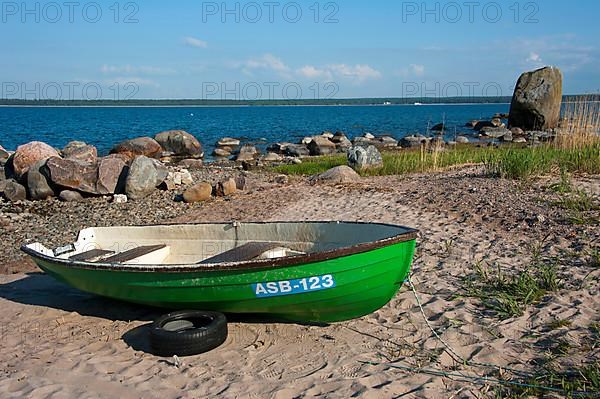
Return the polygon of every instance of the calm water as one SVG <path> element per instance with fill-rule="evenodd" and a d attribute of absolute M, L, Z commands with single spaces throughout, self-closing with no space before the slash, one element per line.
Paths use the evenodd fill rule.
<path fill-rule="evenodd" d="M 0 144 L 11 151 L 19 145 L 33 140 L 44 141 L 60 149 L 71 140 L 80 140 L 97 146 L 101 153 L 106 153 L 114 144 L 126 139 L 142 136 L 152 136 L 161 131 L 175 129 L 185 130 L 193 134 L 206 146 L 207 154 L 211 152 L 214 143 L 223 136 L 243 138 L 251 142 L 297 141 L 306 136 L 317 134 L 325 130 L 335 131 L 342 130 L 351 138 L 368 131 L 376 135 L 389 134 L 399 139 L 412 133 L 427 133 L 427 127 L 445 120 L 450 132 L 454 133 L 454 125 L 458 132 L 465 131 L 464 124 L 471 119 L 488 118 L 499 112 L 508 112 L 509 104 L 480 104 L 474 105 L 374 106 L 290 107 L 171 107 L 159 108 L 91 107 L 87 108 L 71 107 L 63 108 L 41 107 L 0 107 Z"/>

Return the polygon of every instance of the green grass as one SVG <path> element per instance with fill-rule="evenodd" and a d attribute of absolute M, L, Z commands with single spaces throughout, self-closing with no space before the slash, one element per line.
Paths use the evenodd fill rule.
<path fill-rule="evenodd" d="M 509 274 L 504 272 L 499 266 L 495 269 L 490 269 L 478 262 L 475 266 L 475 272 L 467 277 L 464 282 L 465 296 L 479 298 L 483 307 L 496 313 L 500 319 L 506 319 L 521 316 L 527 307 L 538 302 L 547 294 L 558 290 L 561 286 L 556 270 L 556 265 L 540 263 L 536 263 L 526 270 Z"/>
<path fill-rule="evenodd" d="M 452 166 L 476 163 L 485 165 L 489 172 L 506 178 L 517 179 L 528 179 L 535 176 L 549 173 L 558 168 L 566 173 L 575 172 L 579 173 L 600 174 L 600 144 L 594 144 L 582 149 L 562 149 L 547 145 L 530 148 L 522 148 L 514 146 L 503 146 L 499 148 L 489 147 L 461 146 L 443 151 L 427 150 L 407 150 L 383 153 L 384 167 L 362 172 L 363 176 L 376 175 L 398 175 L 439 170 Z M 333 167 L 346 164 L 346 155 L 341 155 L 307 158 L 301 165 L 285 165 L 274 168 L 277 172 L 292 175 L 312 175 L 321 173 Z"/>
<path fill-rule="evenodd" d="M 519 399 L 548 397 L 550 393 L 559 391 L 568 398 L 593 398 L 600 390 L 600 363 L 597 362 L 592 364 L 586 365 L 576 370 L 564 371 L 559 371 L 549 368 L 524 381 L 512 381 L 523 384 L 523 386 L 507 386 L 497 389 L 494 398 Z"/>

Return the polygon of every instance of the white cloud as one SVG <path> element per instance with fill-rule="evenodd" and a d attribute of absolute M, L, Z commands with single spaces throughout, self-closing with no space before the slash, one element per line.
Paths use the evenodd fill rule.
<path fill-rule="evenodd" d="M 267 53 L 260 57 L 256 58 L 250 59 L 242 63 L 236 65 L 237 67 L 241 67 L 243 72 L 248 75 L 253 76 L 253 71 L 260 70 L 272 71 L 283 77 L 288 78 L 290 77 L 290 68 L 279 58 L 271 54 Z"/>
<path fill-rule="evenodd" d="M 382 77 L 381 73 L 368 65 L 361 65 L 359 64 L 352 66 L 344 64 L 337 64 L 333 65 L 328 65 L 327 68 L 332 71 L 334 75 L 345 78 L 354 79 L 359 82 L 362 82 L 369 79 L 378 79 Z"/>
<path fill-rule="evenodd" d="M 355 65 L 339 64 L 331 64 L 323 67 L 316 67 L 312 65 L 307 65 L 296 70 L 296 74 L 301 77 L 309 79 L 331 80 L 336 79 L 350 79 L 355 83 L 361 83 L 369 79 L 378 79 L 382 77 L 382 73 L 368 65 L 363 65 L 359 64 Z"/>
<path fill-rule="evenodd" d="M 416 76 L 423 76 L 425 73 L 425 68 L 423 65 L 411 64 L 410 67 L 412 71 L 412 73 Z"/>
<path fill-rule="evenodd" d="M 395 75 L 397 75 L 403 78 L 409 78 L 422 77 L 426 74 L 426 69 L 424 65 L 418 64 L 410 64 L 408 66 L 395 71 Z"/>
<path fill-rule="evenodd" d="M 311 65 L 307 65 L 299 69 L 295 72 L 300 76 L 310 79 L 332 79 L 332 74 L 330 70 L 324 69 L 320 69 L 315 67 Z"/>
<path fill-rule="evenodd" d="M 106 64 L 101 67 L 100 71 L 104 74 L 132 74 L 155 75 L 169 75 L 177 73 L 173 68 L 166 68 L 150 66 L 137 66 L 125 65 L 121 66 L 109 65 Z"/>
<path fill-rule="evenodd" d="M 535 63 L 542 63 L 542 60 L 539 54 L 532 51 L 526 61 L 528 62 Z"/>
<path fill-rule="evenodd" d="M 111 85 L 117 84 L 123 88 L 127 85 L 134 85 L 139 87 L 144 86 L 157 87 L 161 86 L 157 82 L 139 77 L 129 76 L 131 77 L 118 77 L 107 79 L 103 82 L 107 85 Z"/>
<path fill-rule="evenodd" d="M 205 41 L 192 37 L 185 37 L 183 40 L 186 45 L 197 48 L 207 48 L 209 44 Z"/>

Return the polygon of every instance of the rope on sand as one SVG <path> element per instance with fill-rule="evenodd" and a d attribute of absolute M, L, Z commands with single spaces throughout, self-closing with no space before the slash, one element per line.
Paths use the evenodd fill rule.
<path fill-rule="evenodd" d="M 481 376 L 468 376 L 461 373 L 453 373 L 444 371 L 418 368 L 389 363 L 367 362 L 363 361 L 360 363 L 378 366 L 383 366 L 413 372 L 445 377 L 452 378 L 458 381 L 474 383 L 482 385 L 490 384 L 505 385 L 536 389 L 565 394 L 570 394 L 576 396 L 588 396 L 597 395 L 597 393 L 580 391 L 572 392 L 568 392 L 563 389 L 538 385 L 529 384 L 515 381 L 510 381 L 496 378 Z M 493 364 L 469 361 L 460 355 L 445 341 L 441 337 L 434 329 L 424 311 L 422 303 L 410 275 L 406 281 L 409 285 L 411 289 L 422 316 L 432 333 L 442 344 L 447 352 L 456 362 L 473 367 L 485 367 L 497 369 L 501 372 L 504 370 L 527 377 L 533 377 L 533 375 L 522 371 Z"/>

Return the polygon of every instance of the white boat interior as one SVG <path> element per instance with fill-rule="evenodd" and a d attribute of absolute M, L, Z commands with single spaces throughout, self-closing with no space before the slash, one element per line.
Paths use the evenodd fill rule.
<path fill-rule="evenodd" d="M 405 227 L 380 224 L 366 224 L 346 222 L 266 223 L 242 223 L 234 222 L 226 224 L 203 224 L 114 227 L 97 227 L 81 230 L 75 243 L 52 250 L 39 243 L 29 244 L 26 248 L 52 258 L 82 262 L 141 265 L 183 265 L 223 263 L 256 259 L 267 259 L 335 250 L 395 237 L 413 230 Z"/>

